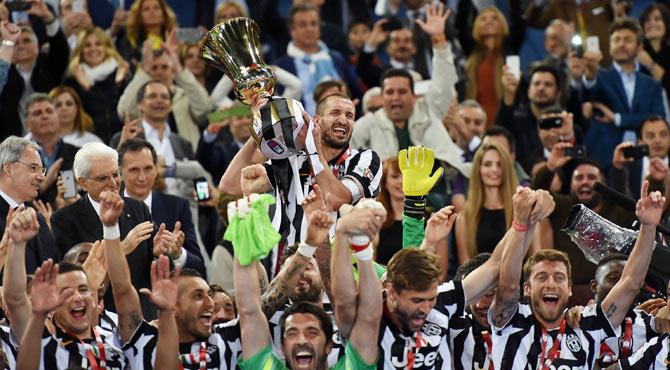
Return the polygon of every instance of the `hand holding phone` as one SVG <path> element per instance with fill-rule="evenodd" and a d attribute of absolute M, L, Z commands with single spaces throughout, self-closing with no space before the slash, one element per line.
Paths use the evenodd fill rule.
<path fill-rule="evenodd" d="M 583 145 L 574 145 L 576 146 L 569 147 L 565 147 L 563 150 L 564 155 L 573 158 L 585 158 L 586 156 L 586 147 Z"/>
<path fill-rule="evenodd" d="M 211 195 L 209 189 L 209 184 L 205 178 L 199 178 L 193 180 L 196 192 L 196 196 L 198 201 L 206 201 L 211 199 Z"/>
<path fill-rule="evenodd" d="M 600 52 L 599 42 L 599 38 L 596 36 L 588 36 L 586 40 L 586 51 L 589 52 Z"/>
<path fill-rule="evenodd" d="M 521 75 L 520 58 L 518 55 L 511 55 L 506 57 L 506 61 L 505 63 L 508 67 L 511 73 L 513 73 L 516 79 L 520 80 Z"/>
<path fill-rule="evenodd" d="M 622 152 L 625 158 L 635 160 L 640 159 L 644 157 L 649 155 L 649 148 L 647 144 L 640 144 L 633 146 L 627 147 L 622 149 Z"/>
<path fill-rule="evenodd" d="M 76 196 L 76 187 L 75 182 L 74 175 L 72 170 L 65 170 L 60 172 L 62 182 L 65 189 L 63 196 L 64 199 L 68 199 Z"/>

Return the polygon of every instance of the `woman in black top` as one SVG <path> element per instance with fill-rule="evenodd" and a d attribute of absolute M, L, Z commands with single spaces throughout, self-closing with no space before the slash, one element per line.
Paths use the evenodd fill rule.
<path fill-rule="evenodd" d="M 402 249 L 402 217 L 404 202 L 404 197 L 402 175 L 396 158 L 389 158 L 383 164 L 383 173 L 380 185 L 380 192 L 377 199 L 383 204 L 387 212 L 387 218 L 383 225 L 378 238 L 375 242 L 376 249 L 375 258 L 376 262 L 386 265 L 393 255 L 398 251 Z"/>
<path fill-rule="evenodd" d="M 670 91 L 670 39 L 667 28 L 670 23 L 670 11 L 665 5 L 658 3 L 651 3 L 644 11 L 640 17 L 640 23 L 643 28 L 644 36 L 643 48 L 638 54 L 638 60 L 645 70 L 657 80 L 661 82 L 666 94 Z"/>

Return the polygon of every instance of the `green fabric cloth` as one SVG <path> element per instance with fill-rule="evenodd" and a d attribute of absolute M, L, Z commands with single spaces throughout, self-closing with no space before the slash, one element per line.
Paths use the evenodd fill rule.
<path fill-rule="evenodd" d="M 225 240 L 232 242 L 235 256 L 242 266 L 246 266 L 265 257 L 280 240 L 280 235 L 273 227 L 268 212 L 269 205 L 274 204 L 275 198 L 268 194 L 262 194 L 259 199 L 251 203 L 250 208 L 250 212 L 244 218 L 240 218 L 237 214 L 234 215 L 224 235 Z"/>
<path fill-rule="evenodd" d="M 281 360 L 280 360 L 273 354 L 271 345 L 268 345 L 248 359 L 238 362 L 238 365 L 241 370 L 286 370 L 288 369 Z M 347 342 L 345 349 L 345 355 L 339 359 L 335 365 L 329 369 L 334 370 L 375 370 L 377 366 L 376 360 L 373 364 L 366 364 L 361 358 L 356 349 L 351 346 L 350 342 Z"/>
<path fill-rule="evenodd" d="M 408 127 L 408 123 L 406 123 L 404 127 L 405 128 L 399 128 L 395 127 L 396 136 L 398 140 L 398 150 L 406 149 L 413 145 L 411 141 L 409 132 Z"/>
<path fill-rule="evenodd" d="M 403 232 L 403 248 L 416 247 L 414 248 L 419 248 L 424 238 L 424 219 L 417 219 L 403 214 L 402 218 Z"/>

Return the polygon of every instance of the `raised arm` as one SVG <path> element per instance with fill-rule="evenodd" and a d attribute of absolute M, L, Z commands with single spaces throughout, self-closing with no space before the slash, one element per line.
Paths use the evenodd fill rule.
<path fill-rule="evenodd" d="M 27 294 L 27 280 L 25 262 L 26 243 L 38 234 L 39 228 L 36 212 L 33 208 L 25 209 L 23 205 L 15 210 L 10 210 L 7 216 L 6 228 L 2 243 L 7 243 L 9 249 L 4 271 L 3 282 L 4 289 L 3 294 L 10 321 L 11 329 L 16 338 L 21 338 L 30 318 L 30 303 Z"/>
<path fill-rule="evenodd" d="M 234 259 L 234 276 L 235 298 L 239 317 L 242 345 L 242 355 L 244 359 L 248 359 L 270 344 L 271 338 L 266 316 L 261 309 L 260 300 L 260 290 L 258 282 L 258 274 L 254 263 L 246 266 L 241 266 L 237 258 Z"/>
<path fill-rule="evenodd" d="M 153 261 L 151 267 L 151 291 L 145 288 L 141 288 L 141 293 L 146 294 L 149 298 L 158 308 L 158 336 L 156 346 L 156 361 L 154 367 L 156 369 L 167 369 L 178 370 L 181 364 L 178 356 L 174 355 L 179 352 L 179 335 L 174 310 L 176 303 L 178 290 L 177 281 L 181 269 L 177 266 L 171 277 L 170 272 L 169 260 L 167 256 L 161 255 L 158 259 Z"/>
<path fill-rule="evenodd" d="M 43 262 L 41 266 L 37 269 L 32 282 L 30 299 L 32 311 L 30 315 L 29 320 L 20 344 L 16 367 L 17 369 L 28 370 L 38 370 L 42 359 L 42 352 L 41 340 L 44 329 L 44 322 L 48 314 L 54 310 L 75 292 L 70 287 L 59 291 L 56 284 L 56 280 L 58 273 L 58 266 L 53 264 L 52 259 Z"/>
<path fill-rule="evenodd" d="M 123 211 L 124 201 L 117 193 L 106 191 L 101 194 L 101 201 L 100 218 L 103 225 L 103 236 L 104 240 L 108 273 L 113 291 L 114 300 L 118 316 L 118 326 L 121 339 L 124 343 L 128 342 L 143 320 L 142 311 L 138 294 L 131 282 L 130 272 L 126 258 L 121 246 L 118 219 Z"/>
<path fill-rule="evenodd" d="M 357 303 L 360 298 L 357 295 L 356 283 L 353 274 L 351 256 L 349 251 L 350 246 L 356 256 L 364 256 L 369 253 L 371 259 L 373 248 L 369 245 L 355 245 L 362 236 L 367 236 L 371 241 L 377 235 L 386 217 L 385 209 L 360 208 L 356 207 L 338 221 L 336 229 L 335 249 L 331 258 L 331 274 L 333 295 L 335 299 L 335 313 L 339 331 L 347 339 L 359 315 L 353 307 L 357 307 Z M 377 311 L 382 307 L 378 306 Z M 341 210 L 341 214 L 346 213 Z"/>
<path fill-rule="evenodd" d="M 663 212 L 663 206 L 665 199 L 658 191 L 648 193 L 649 184 L 646 180 L 642 185 L 641 196 L 636 205 L 636 215 L 641 224 L 637 240 L 625 266 L 621 277 L 617 283 L 607 295 L 602 303 L 602 308 L 613 327 L 618 327 L 624 319 L 634 299 L 643 285 L 654 247 L 656 228 Z"/>

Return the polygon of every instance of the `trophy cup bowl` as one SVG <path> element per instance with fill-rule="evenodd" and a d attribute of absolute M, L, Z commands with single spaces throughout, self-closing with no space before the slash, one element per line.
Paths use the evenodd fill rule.
<path fill-rule="evenodd" d="M 257 94 L 261 97 L 272 97 L 276 83 L 276 77 L 273 71 L 263 60 L 259 45 L 259 26 L 249 18 L 239 17 L 222 22 L 215 26 L 207 33 L 200 51 L 201 58 L 210 65 L 224 72 L 232 81 L 236 97 L 245 104 L 251 105 L 251 97 Z"/>

